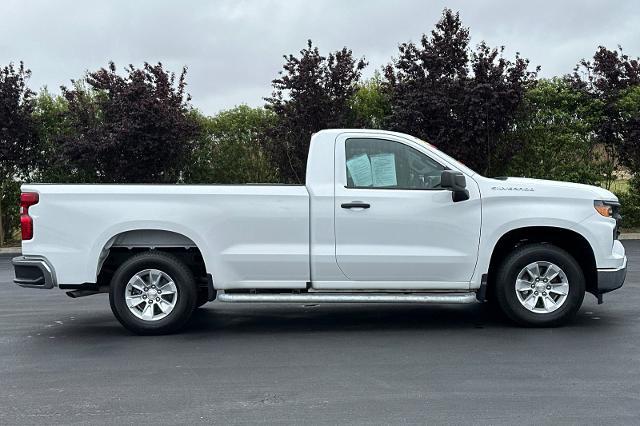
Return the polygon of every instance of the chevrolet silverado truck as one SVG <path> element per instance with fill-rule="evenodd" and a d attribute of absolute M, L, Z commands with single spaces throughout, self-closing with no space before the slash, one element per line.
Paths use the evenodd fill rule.
<path fill-rule="evenodd" d="M 586 291 L 602 302 L 603 294 L 623 285 L 628 260 L 619 238 L 619 203 L 613 193 L 595 186 L 520 178 L 486 178 L 416 137 L 388 131 L 335 129 L 320 131 L 311 138 L 305 185 L 87 185 L 23 184 L 21 198 L 22 256 L 13 259 L 16 283 L 22 287 L 65 290 L 71 298 L 109 292 L 110 309 L 125 328 L 142 335 L 174 332 L 186 323 L 196 308 L 209 301 L 236 303 L 430 303 L 463 304 L 492 301 L 512 320 L 524 326 L 557 326 L 570 320 L 581 306 Z"/>

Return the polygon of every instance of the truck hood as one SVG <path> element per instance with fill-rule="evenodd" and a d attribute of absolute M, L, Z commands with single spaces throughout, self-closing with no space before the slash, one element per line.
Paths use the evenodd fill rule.
<path fill-rule="evenodd" d="M 599 200 L 618 201 L 618 198 L 610 191 L 600 187 L 596 186 L 568 182 L 516 177 L 509 177 L 505 179 L 487 179 L 489 185 L 488 189 L 502 191 L 521 191 L 525 192 L 529 191 L 546 193 L 551 192 L 558 196 L 570 196 L 575 198 L 581 194 L 586 198 L 591 198 Z"/>

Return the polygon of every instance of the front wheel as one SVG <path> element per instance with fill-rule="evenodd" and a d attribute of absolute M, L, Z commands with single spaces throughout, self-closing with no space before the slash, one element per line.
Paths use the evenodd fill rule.
<path fill-rule="evenodd" d="M 495 284 L 496 298 L 501 309 L 509 318 L 521 325 L 532 327 L 542 327 L 562 325 L 574 317 L 583 302 L 585 291 L 585 281 L 583 272 L 576 260 L 565 250 L 550 244 L 531 244 L 518 248 L 506 258 L 497 271 Z"/>
<path fill-rule="evenodd" d="M 186 323 L 194 311 L 197 300 L 196 284 L 190 270 L 177 258 L 167 253 L 152 251 L 148 251 L 131 257 L 120 265 L 112 278 L 109 295 L 111 310 L 124 327 L 137 334 L 166 334 L 176 331 Z"/>

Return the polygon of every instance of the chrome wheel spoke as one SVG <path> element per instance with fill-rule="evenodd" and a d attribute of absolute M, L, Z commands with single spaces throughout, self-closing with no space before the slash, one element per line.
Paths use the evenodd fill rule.
<path fill-rule="evenodd" d="M 145 287 L 147 283 L 139 276 L 136 274 L 132 279 L 129 284 L 138 291 L 143 292 Z"/>
<path fill-rule="evenodd" d="M 535 307 L 537 304 L 539 296 L 535 295 L 532 291 L 531 294 L 527 296 L 524 301 L 525 306 L 527 306 L 531 309 L 535 308 Z"/>
<path fill-rule="evenodd" d="M 125 302 L 131 313 L 138 318 L 145 321 L 156 321 L 164 318 L 172 312 L 176 305 L 179 295 L 178 288 L 172 278 L 163 271 L 156 269 L 147 269 L 137 273 L 129 280 L 125 290 Z"/>
<path fill-rule="evenodd" d="M 139 295 L 126 296 L 126 300 L 128 308 L 136 307 L 141 304 L 144 300 L 142 296 L 142 294 L 137 294 Z"/>
<path fill-rule="evenodd" d="M 551 311 L 553 310 L 556 304 L 556 302 L 548 295 L 546 296 L 544 296 L 543 301 L 544 306 L 546 310 Z"/>
<path fill-rule="evenodd" d="M 568 292 L 569 288 L 568 283 L 561 282 L 563 283 L 551 284 L 551 288 L 549 292 L 565 296 L 569 293 Z"/>
<path fill-rule="evenodd" d="M 528 272 L 532 279 L 539 278 L 540 276 L 540 271 L 538 263 L 535 263 L 531 264 L 524 268 L 528 271 Z"/>
<path fill-rule="evenodd" d="M 569 291 L 569 282 L 565 273 L 559 266 L 551 262 L 545 261 L 537 261 L 529 264 L 522 268 L 515 281 L 514 289 L 518 300 L 524 308 L 534 313 L 545 314 L 555 311 L 563 305 L 567 298 Z M 544 271 L 543 275 L 540 271 Z"/>
<path fill-rule="evenodd" d="M 549 282 L 556 278 L 560 273 L 561 272 L 560 268 L 553 264 L 552 264 L 548 266 L 546 272 L 545 270 L 544 278 L 546 278 Z"/>
<path fill-rule="evenodd" d="M 158 287 L 163 291 L 163 292 L 171 290 L 175 290 L 175 284 L 172 280 L 169 281 L 165 283 Z"/>
<path fill-rule="evenodd" d="M 156 270 L 150 270 L 149 273 L 149 284 L 153 286 L 157 286 L 159 282 L 162 277 L 162 273 L 160 271 Z"/>
<path fill-rule="evenodd" d="M 148 320 L 154 319 L 153 318 L 153 305 L 151 304 L 146 304 L 142 310 L 142 311 L 141 315 L 143 319 Z"/>
<path fill-rule="evenodd" d="M 159 302 L 158 303 L 158 307 L 163 311 L 161 312 L 166 313 L 172 309 L 173 305 L 169 302 L 162 298 L 161 297 Z"/>
<path fill-rule="evenodd" d="M 532 286 L 532 282 L 522 279 L 518 279 L 516 283 L 516 290 L 520 292 L 527 291 L 531 291 L 532 289 L 531 284 Z"/>

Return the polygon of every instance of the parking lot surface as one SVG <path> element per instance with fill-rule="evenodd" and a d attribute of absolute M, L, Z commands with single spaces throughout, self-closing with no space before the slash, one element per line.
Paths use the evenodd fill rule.
<path fill-rule="evenodd" d="M 61 290 L 25 290 L 12 284 L 13 272 L 8 254 L 0 255 L 0 424 L 105 423 L 117 424 L 188 423 L 242 424 L 253 423 L 303 424 L 465 423 L 518 424 L 640 424 L 640 241 L 623 241 L 629 256 L 629 271 L 624 288 L 605 296 L 605 304 L 597 305 L 594 297 L 588 294 L 575 322 L 556 329 L 521 329 L 509 323 L 484 305 L 452 306 L 380 305 L 226 305 L 215 301 L 198 310 L 185 332 L 171 336 L 141 337 L 130 334 L 112 317 L 106 294 L 71 300 Z"/>

